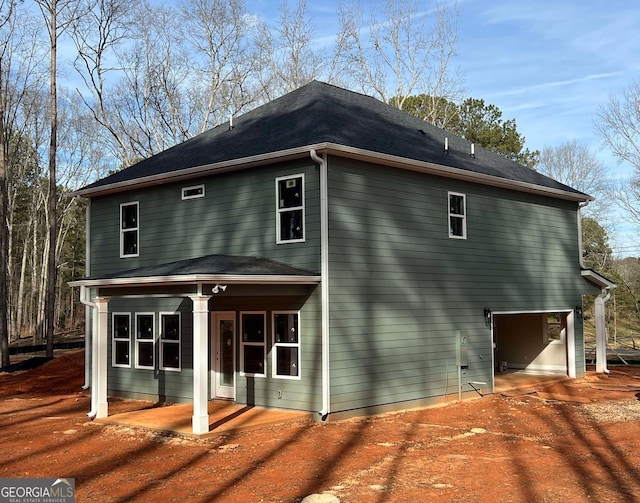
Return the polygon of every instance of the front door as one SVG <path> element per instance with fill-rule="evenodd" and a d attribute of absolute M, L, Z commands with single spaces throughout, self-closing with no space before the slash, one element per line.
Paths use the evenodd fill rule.
<path fill-rule="evenodd" d="M 212 353 L 211 357 L 213 370 L 212 381 L 212 398 L 222 398 L 235 399 L 235 312 L 213 312 L 212 317 L 213 334 L 214 340 L 212 346 Z"/>

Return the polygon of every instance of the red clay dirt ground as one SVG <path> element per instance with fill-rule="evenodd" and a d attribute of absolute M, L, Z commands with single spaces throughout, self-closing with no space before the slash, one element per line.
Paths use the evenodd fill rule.
<path fill-rule="evenodd" d="M 311 493 L 332 493 L 343 502 L 584 502 L 640 502 L 640 367 L 616 367 L 607 377 L 589 373 L 585 379 L 545 385 L 505 396 L 493 395 L 438 407 L 412 410 L 323 424 L 298 421 L 202 440 L 164 435 L 140 429 L 100 424 L 85 419 L 91 404 L 88 392 L 80 389 L 84 380 L 82 350 L 61 356 L 41 367 L 24 373 L 0 374 L 0 478 L 47 477 L 75 477 L 77 502 L 183 501 L 196 502 L 298 502 Z M 110 414 L 138 408 L 140 403 L 118 400 L 110 403 Z"/>

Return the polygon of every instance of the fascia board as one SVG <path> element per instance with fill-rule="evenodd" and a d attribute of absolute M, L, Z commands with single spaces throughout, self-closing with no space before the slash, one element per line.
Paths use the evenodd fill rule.
<path fill-rule="evenodd" d="M 246 169 L 279 161 L 283 161 L 303 158 L 309 156 L 309 146 L 292 149 L 225 161 L 219 163 L 196 166 L 171 172 L 124 181 L 88 189 L 81 189 L 71 192 L 71 196 L 90 197 L 109 194 L 134 189 L 143 188 L 160 184 L 196 178 L 209 175 L 229 172 Z"/>
<path fill-rule="evenodd" d="M 211 164 L 193 167 L 173 172 L 120 182 L 85 190 L 81 189 L 71 193 L 75 196 L 90 197 L 156 185 L 162 183 L 191 179 L 198 177 L 246 169 L 275 162 L 302 158 L 309 155 L 310 150 L 314 150 L 318 153 L 323 153 L 395 167 L 465 181 L 523 192 L 544 195 L 555 198 L 578 202 L 593 201 L 593 197 L 525 182 L 505 179 L 499 177 L 413 159 L 396 156 L 328 142 L 324 142 L 296 148 Z"/>
<path fill-rule="evenodd" d="M 195 274 L 193 275 L 153 276 L 146 277 L 124 278 L 92 279 L 84 279 L 72 281 L 67 284 L 72 287 L 78 287 L 82 286 L 91 288 L 115 286 L 132 287 L 149 285 L 160 286 L 172 285 L 190 283 L 198 283 L 221 282 L 236 284 L 281 284 L 285 285 L 298 284 L 316 284 L 321 282 L 321 278 L 317 276 L 262 275 L 237 275 L 215 274 Z"/>
<path fill-rule="evenodd" d="M 502 188 L 537 194 L 541 194 L 556 198 L 579 202 L 595 200 L 591 196 L 584 194 L 579 194 L 525 182 L 506 179 L 499 177 L 433 163 L 406 158 L 340 145 L 327 145 L 325 152 L 330 154 L 362 160 L 366 160 L 404 169 L 426 173 L 449 178 Z"/>
<path fill-rule="evenodd" d="M 617 285 L 603 276 L 590 269 L 585 269 L 580 272 L 583 278 L 601 288 L 608 289 L 613 289 L 617 287 Z"/>

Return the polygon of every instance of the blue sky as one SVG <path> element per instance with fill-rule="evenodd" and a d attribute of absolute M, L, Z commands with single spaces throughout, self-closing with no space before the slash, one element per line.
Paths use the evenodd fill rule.
<path fill-rule="evenodd" d="M 599 106 L 606 103 L 611 93 L 618 93 L 640 75 L 640 9 L 634 1 L 591 1 L 579 0 L 518 2 L 469 0 L 461 4 L 459 62 L 465 76 L 469 95 L 482 98 L 500 107 L 506 117 L 515 117 L 519 129 L 526 137 L 529 148 L 538 149 L 576 139 L 588 143 L 594 150 L 600 147 L 592 125 Z M 629 167 L 620 167 L 619 173 L 629 173 Z"/>
<path fill-rule="evenodd" d="M 459 56 L 458 62 L 465 78 L 468 94 L 497 105 L 506 118 L 515 118 L 520 132 L 526 137 L 527 147 L 533 150 L 562 144 L 570 140 L 577 140 L 586 144 L 610 170 L 611 178 L 629 177 L 633 168 L 629 165 L 618 163 L 601 143 L 594 130 L 594 123 L 599 107 L 607 103 L 611 94 L 618 94 L 634 80 L 640 79 L 640 5 L 633 1 L 568 0 L 544 1 L 469 0 L 461 3 Z M 612 231 L 612 242 L 619 253 L 640 255 L 640 242 L 630 226 L 620 222 Z"/>
<path fill-rule="evenodd" d="M 633 81 L 640 79 L 640 4 L 630 0 L 459 0 L 458 55 L 455 62 L 463 78 L 467 96 L 482 99 L 501 108 L 504 119 L 515 119 L 520 133 L 526 137 L 526 147 L 533 150 L 577 140 L 587 145 L 609 169 L 612 178 L 628 177 L 633 169 L 628 165 L 620 165 L 600 143 L 593 126 L 599 106 L 606 104 L 611 94 L 618 94 Z M 320 43 L 335 36 L 337 0 L 308 1 L 308 7 Z M 619 223 L 612 231 L 612 242 L 620 252 L 640 255 L 640 242 L 629 226 Z M 277 17 L 280 0 L 256 0 L 247 5 L 260 15 Z M 383 4 L 382 0 L 361 0 L 362 11 L 367 13 L 372 3 Z"/>

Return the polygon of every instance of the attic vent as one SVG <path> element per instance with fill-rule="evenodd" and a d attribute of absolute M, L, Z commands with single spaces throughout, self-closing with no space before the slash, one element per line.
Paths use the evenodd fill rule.
<path fill-rule="evenodd" d="M 448 154 L 449 152 L 449 148 L 448 137 L 445 137 L 444 140 L 444 152 Z"/>
<path fill-rule="evenodd" d="M 421 134 L 425 135 L 427 134 L 425 130 L 424 129 L 420 129 L 418 130 Z"/>
<path fill-rule="evenodd" d="M 182 200 L 200 198 L 205 196 L 205 185 L 196 185 L 198 186 L 184 187 L 182 189 Z"/>

